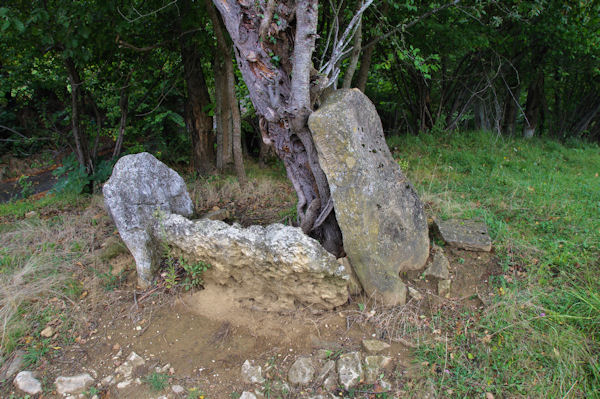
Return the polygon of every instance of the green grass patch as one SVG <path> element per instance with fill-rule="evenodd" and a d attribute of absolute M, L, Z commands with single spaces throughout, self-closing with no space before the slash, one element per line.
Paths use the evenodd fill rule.
<path fill-rule="evenodd" d="M 525 140 L 499 137 L 485 131 L 440 136 L 394 137 L 389 140 L 389 145 L 426 203 L 428 212 L 436 217 L 481 218 L 487 222 L 504 274 L 516 277 L 510 285 L 501 275 L 493 281 L 501 291 L 493 305 L 476 317 L 477 321 L 466 334 L 450 331 L 447 342 L 422 346 L 417 351 L 418 359 L 434 365 L 433 372 L 425 375 L 434 380 L 439 393 L 453 397 L 480 397 L 488 391 L 503 397 L 598 397 L 600 382 L 600 282 L 597 277 L 600 272 L 600 150 L 596 144 L 574 142 L 567 145 L 544 139 Z M 525 270 L 524 276 L 517 277 L 515 270 Z"/>

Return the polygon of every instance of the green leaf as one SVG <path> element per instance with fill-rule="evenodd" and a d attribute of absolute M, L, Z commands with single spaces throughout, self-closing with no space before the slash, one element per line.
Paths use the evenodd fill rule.
<path fill-rule="evenodd" d="M 25 26 L 20 20 L 15 18 L 14 20 L 13 18 L 13 24 L 19 33 L 20 33 L 24 32 L 25 28 Z"/>

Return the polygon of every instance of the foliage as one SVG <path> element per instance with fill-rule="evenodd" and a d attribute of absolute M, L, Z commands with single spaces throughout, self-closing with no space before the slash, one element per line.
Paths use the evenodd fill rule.
<path fill-rule="evenodd" d="M 110 177 L 114 164 L 112 161 L 102 160 L 97 166 L 95 172 L 91 175 L 87 173 L 85 167 L 79 164 L 73 153 L 63 159 L 63 165 L 53 171 L 53 175 L 60 178 L 59 179 L 52 190 L 57 193 L 68 193 L 79 194 L 87 192 L 89 193 L 93 187 L 102 183 Z"/>
<path fill-rule="evenodd" d="M 144 383 L 148 384 L 153 391 L 161 391 L 165 389 L 168 385 L 168 376 L 169 375 L 157 372 L 152 372 L 144 377 L 142 380 Z"/>

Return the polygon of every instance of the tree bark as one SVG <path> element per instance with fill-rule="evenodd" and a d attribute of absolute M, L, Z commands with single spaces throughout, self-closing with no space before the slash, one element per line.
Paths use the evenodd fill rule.
<path fill-rule="evenodd" d="M 124 135 L 124 132 L 126 127 L 128 114 L 129 102 L 129 84 L 130 80 L 133 70 L 128 73 L 120 93 L 119 107 L 121 111 L 121 115 L 119 127 L 118 135 L 113 152 L 112 157 L 113 160 L 117 158 L 121 152 Z"/>
<path fill-rule="evenodd" d="M 315 45 L 318 5 L 316 0 L 278 1 L 274 11 L 278 16 L 278 23 L 271 23 L 264 34 L 269 40 L 262 40 L 259 30 L 267 4 L 264 0 L 257 1 L 215 0 L 215 4 L 235 46 L 235 55 L 255 109 L 260 118 L 261 133 L 265 143 L 272 143 L 276 153 L 283 161 L 290 179 L 298 195 L 297 208 L 301 226 L 306 233 L 320 240 L 327 250 L 337 255 L 343 255 L 343 249 L 341 233 L 334 214 L 327 180 L 319 164 L 315 147 L 306 123 L 316 94 L 310 90 L 320 86 L 322 77 L 315 73 L 311 59 Z"/>
<path fill-rule="evenodd" d="M 350 59 L 350 63 L 344 75 L 344 79 L 343 81 L 342 88 L 349 89 L 352 85 L 352 80 L 356 70 L 360 56 L 361 51 L 362 35 L 362 19 L 358 26 L 355 35 L 353 39 L 353 47 Z M 360 10 L 362 3 L 363 2 L 359 0 L 357 10 Z"/>
<path fill-rule="evenodd" d="M 70 58 L 66 58 L 65 63 L 71 88 L 72 112 L 71 118 L 72 126 L 72 131 L 75 143 L 77 156 L 79 164 L 86 168 L 87 174 L 92 174 L 94 170 L 93 163 L 90 155 L 87 138 L 81 128 L 80 118 L 81 112 L 80 103 L 81 105 L 82 87 L 82 82 L 74 61 Z"/>
<path fill-rule="evenodd" d="M 366 86 L 368 79 L 369 71 L 373 52 L 376 46 L 374 45 L 364 50 L 360 62 L 360 66 L 358 74 L 356 86 L 361 92 L 365 93 Z"/>
<path fill-rule="evenodd" d="M 527 95 L 527 99 L 525 113 L 526 118 L 523 129 L 523 134 L 524 138 L 531 138 L 534 134 L 540 118 L 544 92 L 544 76 L 542 71 L 540 71 L 535 79 L 530 84 Z"/>

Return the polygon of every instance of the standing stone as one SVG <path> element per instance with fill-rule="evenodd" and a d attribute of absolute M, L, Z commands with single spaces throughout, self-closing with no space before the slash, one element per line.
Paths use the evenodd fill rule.
<path fill-rule="evenodd" d="M 489 252 L 491 249 L 491 239 L 488 233 L 486 223 L 472 220 L 460 220 L 454 219 L 443 221 L 435 219 L 434 222 L 438 232 L 441 237 L 449 246 L 472 251 L 478 251 Z"/>
<path fill-rule="evenodd" d="M 342 231 L 344 248 L 357 275 L 366 293 L 378 297 L 387 305 L 404 304 L 406 299 L 406 287 L 399 277 L 399 272 L 423 268 L 429 252 L 428 226 L 423 206 L 413 187 L 394 160 L 385 142 L 381 122 L 371 101 L 357 89 L 338 91 L 329 96 L 320 109 L 310 115 L 308 123 L 318 152 L 319 162 L 328 179 L 336 217 Z"/>
<path fill-rule="evenodd" d="M 312 380 L 314 376 L 315 370 L 311 359 L 307 357 L 300 357 L 293 363 L 288 372 L 288 381 L 293 385 L 305 385 L 309 384 Z"/>
<path fill-rule="evenodd" d="M 153 271 L 157 267 L 160 254 L 159 248 L 154 244 L 148 231 L 148 226 L 154 219 L 158 210 L 167 213 L 179 214 L 188 217 L 193 214 L 193 206 L 184 181 L 178 174 L 150 154 L 145 152 L 137 154 L 124 156 L 115 165 L 111 177 L 103 188 L 103 192 L 106 206 L 116 225 L 120 235 L 135 259 L 140 285 L 147 285 L 151 283 Z"/>
<path fill-rule="evenodd" d="M 357 385 L 363 380 L 363 371 L 361 363 L 360 352 L 352 352 L 340 356 L 340 357 L 337 361 L 337 369 L 339 377 L 339 382 L 346 390 Z"/>
<path fill-rule="evenodd" d="M 36 379 L 31 371 L 22 371 L 17 374 L 13 382 L 15 387 L 24 392 L 31 395 L 36 395 L 42 391 L 42 386 L 40 381 Z"/>

